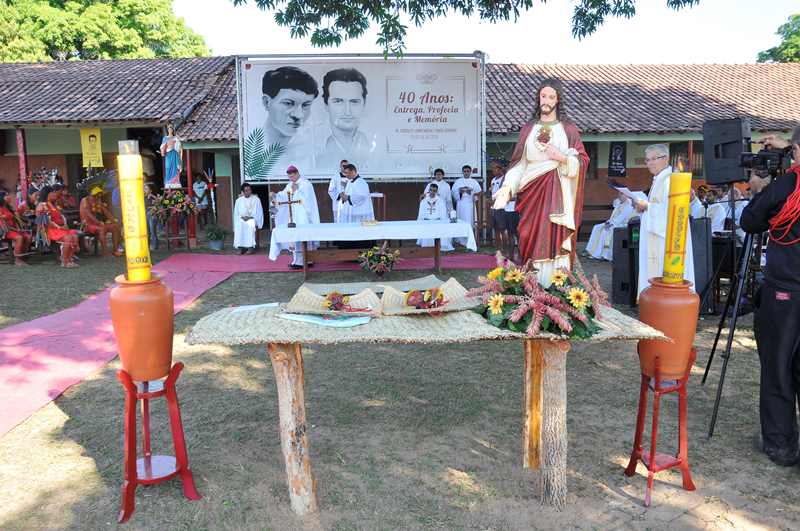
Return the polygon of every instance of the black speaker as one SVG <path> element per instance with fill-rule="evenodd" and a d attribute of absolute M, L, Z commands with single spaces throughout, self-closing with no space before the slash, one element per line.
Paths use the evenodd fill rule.
<path fill-rule="evenodd" d="M 741 153 L 751 151 L 751 132 L 749 118 L 736 118 L 733 119 L 709 120 L 703 123 L 703 141 L 705 176 L 707 184 L 716 185 L 748 181 L 745 168 L 741 167 Z"/>
<path fill-rule="evenodd" d="M 714 270 L 712 256 L 712 245 L 711 222 L 709 218 L 690 219 L 695 280 L 695 290 L 701 299 L 701 304 L 705 299 L 705 304 L 700 307 L 700 314 L 708 314 L 715 313 L 715 301 L 712 293 L 707 293 L 714 289 L 712 285 Z"/>
<path fill-rule="evenodd" d="M 613 234 L 612 281 L 612 304 L 626 304 L 630 306 L 636 306 L 637 292 L 638 248 L 638 217 L 627 227 L 615 228 Z"/>

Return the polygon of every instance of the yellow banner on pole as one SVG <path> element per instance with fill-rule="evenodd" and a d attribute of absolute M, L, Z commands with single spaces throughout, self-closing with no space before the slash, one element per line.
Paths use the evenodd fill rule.
<path fill-rule="evenodd" d="M 99 128 L 87 128 L 85 129 L 80 129 L 80 133 L 83 167 L 100 168 L 104 168 L 102 153 L 101 132 Z"/>

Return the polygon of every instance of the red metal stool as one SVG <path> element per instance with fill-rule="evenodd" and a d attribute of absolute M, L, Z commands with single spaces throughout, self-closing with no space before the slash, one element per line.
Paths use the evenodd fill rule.
<path fill-rule="evenodd" d="M 166 481 L 180 474 L 184 497 L 193 500 L 202 499 L 195 487 L 192 473 L 189 467 L 184 435 L 175 385 L 177 379 L 184 366 L 180 361 L 171 368 L 166 380 L 135 383 L 129 374 L 123 370 L 118 370 L 117 376 L 125 389 L 124 446 L 124 482 L 122 488 L 122 504 L 118 519 L 118 523 L 125 523 L 131 516 L 135 507 L 135 491 L 138 484 L 151 485 Z M 175 456 L 151 455 L 149 399 L 166 396 Z M 136 434 L 137 418 L 136 406 L 138 400 L 142 400 L 143 452 L 144 456 L 137 459 L 137 438 Z"/>
<path fill-rule="evenodd" d="M 655 363 L 655 378 L 641 374 L 640 400 L 633 448 L 628 466 L 625 471 L 625 475 L 631 476 L 635 474 L 637 465 L 640 460 L 648 470 L 648 478 L 644 502 L 644 506 L 650 506 L 654 477 L 654 473 L 674 467 L 679 467 L 681 471 L 684 489 L 692 492 L 696 488 L 691 478 L 688 460 L 687 405 L 687 396 L 686 385 L 688 381 L 691 369 L 696 358 L 696 350 L 692 348 L 689 362 L 683 377 L 677 380 L 670 380 L 676 384 L 662 387 L 662 380 L 660 376 L 660 360 L 657 356 Z M 660 403 L 661 395 L 678 392 L 679 412 L 679 438 L 677 456 L 656 452 Z M 652 390 L 654 397 L 652 416 L 651 444 L 649 453 L 643 453 L 642 440 L 648 397 L 648 390 Z"/>

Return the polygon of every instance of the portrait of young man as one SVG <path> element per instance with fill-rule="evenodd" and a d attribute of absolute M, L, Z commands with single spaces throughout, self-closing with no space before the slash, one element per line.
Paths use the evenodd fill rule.
<path fill-rule="evenodd" d="M 352 68 L 342 68 L 328 71 L 323 78 L 322 94 L 329 121 L 330 133 L 323 145 L 320 163 L 331 167 L 337 161 L 345 158 L 356 163 L 363 168 L 368 167 L 368 159 L 373 147 L 368 135 L 363 132 L 360 128 L 367 101 L 367 80 L 361 72 Z"/>

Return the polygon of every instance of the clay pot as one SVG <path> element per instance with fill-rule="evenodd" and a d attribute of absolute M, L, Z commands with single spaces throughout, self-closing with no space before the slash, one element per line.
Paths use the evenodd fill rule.
<path fill-rule="evenodd" d="M 167 376 L 172 364 L 173 328 L 173 291 L 155 275 L 150 280 L 131 282 L 126 279 L 123 274 L 115 278 L 117 286 L 112 289 L 110 295 L 110 306 L 113 325 L 123 369 L 136 381 L 147 381 L 156 380 Z"/>
<path fill-rule="evenodd" d="M 677 379 L 684 376 L 689 361 L 695 335 L 699 311 L 699 296 L 690 289 L 692 284 L 686 280 L 681 283 L 664 283 L 660 277 L 649 280 L 650 286 L 643 291 L 639 298 L 640 320 L 668 336 L 673 342 L 653 340 L 643 340 L 639 342 L 639 356 L 642 374 L 655 378 L 655 361 L 657 355 L 660 359 L 660 378 L 665 379 Z"/>

